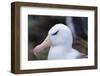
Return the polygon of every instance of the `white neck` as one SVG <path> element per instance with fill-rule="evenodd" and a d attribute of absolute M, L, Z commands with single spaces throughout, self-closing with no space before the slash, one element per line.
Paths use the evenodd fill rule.
<path fill-rule="evenodd" d="M 49 52 L 48 59 L 72 59 L 76 57 L 79 53 L 75 50 L 74 49 L 62 46 L 51 46 Z"/>

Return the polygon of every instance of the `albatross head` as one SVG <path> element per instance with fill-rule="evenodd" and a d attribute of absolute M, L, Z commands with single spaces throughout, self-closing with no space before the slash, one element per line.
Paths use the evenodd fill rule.
<path fill-rule="evenodd" d="M 50 49 L 48 59 L 51 59 L 52 57 L 55 58 L 64 58 L 64 56 L 62 55 L 66 54 L 67 51 L 67 54 L 69 50 L 69 53 L 72 49 L 72 44 L 73 38 L 72 37 L 72 33 L 69 27 L 63 24 L 57 24 L 55 25 L 49 30 L 48 35 L 44 41 L 39 45 L 34 48 L 33 50 L 35 54 L 40 51 L 44 49 L 45 48 L 50 47 Z M 57 57 L 55 56 L 58 55 Z"/>
<path fill-rule="evenodd" d="M 52 46 L 65 46 L 71 48 L 72 46 L 72 41 L 73 41 L 72 37 L 72 33 L 69 27 L 63 24 L 58 24 L 54 25 L 49 31 L 48 34 L 51 45 Z"/>
<path fill-rule="evenodd" d="M 49 30 L 48 35 L 46 38 L 40 45 L 41 48 L 39 49 L 42 49 L 53 46 L 57 46 L 66 47 L 66 49 L 71 49 L 72 47 L 73 38 L 72 37 L 72 33 L 69 27 L 63 24 L 57 24 L 55 25 Z"/>
<path fill-rule="evenodd" d="M 82 56 L 81 55 L 77 50 L 73 49 L 72 48 L 73 38 L 72 37 L 72 33 L 69 27 L 63 24 L 57 24 L 55 25 L 49 30 L 48 35 L 44 41 L 34 49 L 32 50 L 36 53 L 39 52 L 39 51 L 44 49 L 45 48 L 50 47 L 48 58 L 49 59 L 58 59 L 71 58 L 69 59 L 73 58 L 77 58 L 78 56 Z"/>

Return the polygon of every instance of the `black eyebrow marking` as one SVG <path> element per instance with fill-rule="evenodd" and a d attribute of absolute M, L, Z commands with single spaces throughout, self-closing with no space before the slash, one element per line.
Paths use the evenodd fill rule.
<path fill-rule="evenodd" d="M 51 35 L 56 35 L 59 31 L 60 30 L 57 31 Z"/>

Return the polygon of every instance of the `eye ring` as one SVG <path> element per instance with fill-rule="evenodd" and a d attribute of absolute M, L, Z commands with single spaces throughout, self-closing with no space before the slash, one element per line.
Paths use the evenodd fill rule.
<path fill-rule="evenodd" d="M 53 36 L 56 35 L 58 35 L 56 34 L 60 31 L 59 30 L 52 34 Z"/>

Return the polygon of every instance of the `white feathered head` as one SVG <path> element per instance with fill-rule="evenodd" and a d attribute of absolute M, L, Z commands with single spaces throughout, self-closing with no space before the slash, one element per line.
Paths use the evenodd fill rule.
<path fill-rule="evenodd" d="M 72 37 L 72 33 L 69 27 L 63 24 L 58 24 L 54 25 L 49 31 L 48 34 L 50 41 L 51 45 L 54 46 L 59 46 L 60 45 L 61 46 L 72 47 L 73 38 Z"/>

